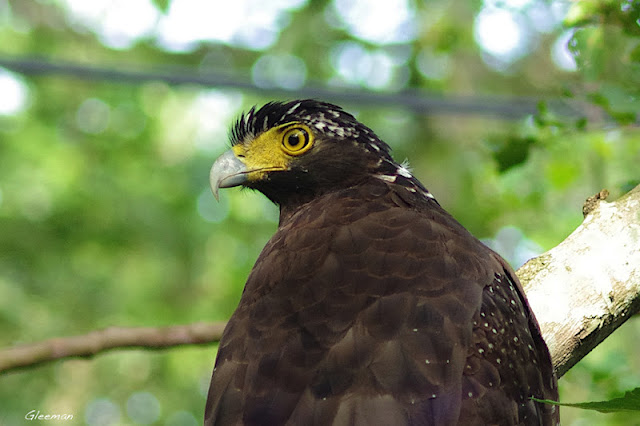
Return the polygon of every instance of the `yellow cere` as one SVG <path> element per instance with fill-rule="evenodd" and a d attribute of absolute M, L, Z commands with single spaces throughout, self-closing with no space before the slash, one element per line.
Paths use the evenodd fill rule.
<path fill-rule="evenodd" d="M 262 179 L 267 172 L 288 170 L 291 159 L 309 151 L 313 145 L 314 140 L 313 135 L 308 126 L 298 122 L 294 122 L 281 125 L 268 130 L 254 139 L 236 145 L 232 148 L 236 157 L 245 164 L 249 172 L 248 179 L 254 181 Z"/>

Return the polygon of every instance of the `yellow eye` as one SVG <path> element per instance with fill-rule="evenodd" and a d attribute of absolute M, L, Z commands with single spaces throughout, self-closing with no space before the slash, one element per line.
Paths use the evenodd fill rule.
<path fill-rule="evenodd" d="M 285 152 L 291 155 L 300 155 L 309 150 L 312 146 L 312 136 L 305 128 L 296 126 L 289 129 L 283 134 L 282 143 L 282 147 Z"/>

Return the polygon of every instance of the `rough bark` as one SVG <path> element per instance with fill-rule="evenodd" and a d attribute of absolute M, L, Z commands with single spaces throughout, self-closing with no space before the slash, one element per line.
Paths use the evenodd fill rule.
<path fill-rule="evenodd" d="M 560 244 L 547 252 L 529 261 L 517 271 L 550 350 L 556 372 L 561 376 L 635 313 L 640 312 L 640 185 L 616 201 L 611 203 L 603 200 L 603 192 L 587 200 L 584 211 L 586 216 L 584 222 Z"/>

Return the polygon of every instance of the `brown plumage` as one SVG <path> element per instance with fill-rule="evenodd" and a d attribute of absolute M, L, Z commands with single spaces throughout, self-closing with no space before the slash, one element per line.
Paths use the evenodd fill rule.
<path fill-rule="evenodd" d="M 557 385 L 548 351 L 514 272 L 501 257 L 481 243 L 447 213 L 405 167 L 391 160 L 388 147 L 374 133 L 336 106 L 309 100 L 269 104 L 240 118 L 232 133 L 233 151 L 214 165 L 211 175 L 213 188 L 241 185 L 257 189 L 281 206 L 280 227 L 261 253 L 247 281 L 242 298 L 221 339 L 207 402 L 205 425 L 550 425 L 558 423 L 558 410 L 529 398 L 557 399 Z M 286 148 L 283 163 L 275 171 L 250 156 L 266 156 L 257 146 L 275 150 L 293 129 L 309 133 L 309 144 L 299 156 Z"/>

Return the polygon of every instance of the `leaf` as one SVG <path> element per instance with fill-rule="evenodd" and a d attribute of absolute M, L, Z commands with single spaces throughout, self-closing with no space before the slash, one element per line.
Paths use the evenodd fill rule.
<path fill-rule="evenodd" d="M 158 10 L 165 14 L 168 12 L 171 1 L 172 0 L 152 0 L 152 2 Z"/>
<path fill-rule="evenodd" d="M 606 413 L 635 411 L 640 412 L 640 386 L 630 391 L 627 391 L 623 397 L 613 399 L 606 401 L 585 402 L 579 403 L 562 403 L 550 400 L 543 400 L 531 398 L 536 401 L 554 405 L 572 407 L 597 411 L 602 413 Z"/>
<path fill-rule="evenodd" d="M 493 156 L 497 163 L 498 171 L 502 173 L 514 167 L 522 164 L 526 162 L 529 156 L 531 148 L 538 141 L 533 137 L 528 136 L 526 137 L 514 136 L 507 139 L 502 144 L 495 144 L 493 147 Z"/>

